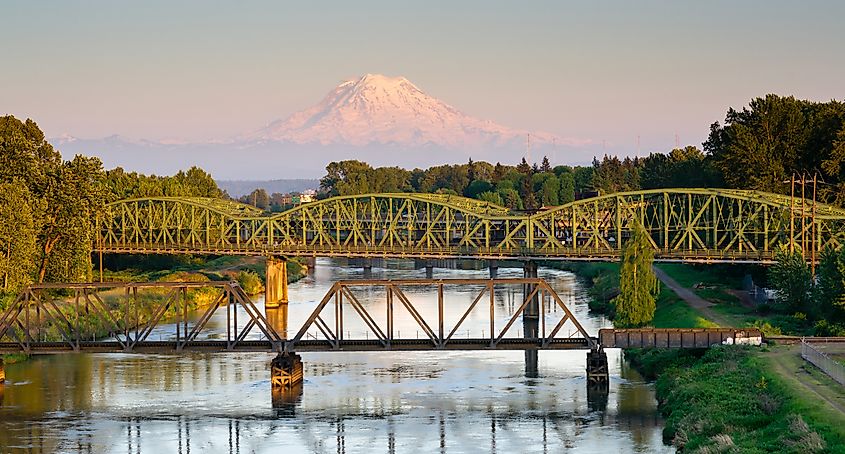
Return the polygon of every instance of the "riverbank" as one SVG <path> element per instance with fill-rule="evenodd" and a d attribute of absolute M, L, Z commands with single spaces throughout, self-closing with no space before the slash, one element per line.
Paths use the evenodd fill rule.
<path fill-rule="evenodd" d="M 684 452 L 714 453 L 719 452 L 785 452 L 794 453 L 845 452 L 845 435 L 841 429 L 845 416 L 834 404 L 840 400 L 845 404 L 845 393 L 840 385 L 802 360 L 793 347 L 782 346 L 760 349 L 732 346 L 700 350 L 628 349 L 624 356 L 646 379 L 655 380 L 658 408 L 665 419 L 664 440 Z M 653 327 L 694 328 L 716 326 L 765 326 L 779 332 L 771 323 L 789 326 L 768 313 L 762 319 L 755 317 L 756 308 L 741 299 L 741 274 L 679 264 L 661 264 L 656 267 L 663 276 Z M 607 284 L 615 281 L 607 274 L 619 271 L 610 264 L 577 264 L 569 269 L 591 288 L 592 308 L 599 311 L 613 310 L 608 295 L 616 295 Z"/>
<path fill-rule="evenodd" d="M 725 346 L 700 351 L 638 350 L 626 351 L 626 358 L 639 370 L 651 377 L 656 377 L 656 393 L 660 410 L 665 419 L 664 439 L 683 452 L 728 452 L 759 453 L 770 452 L 800 453 L 845 452 L 845 435 L 842 431 L 842 415 L 831 412 L 775 372 L 768 357 L 772 352 L 751 347 Z"/>

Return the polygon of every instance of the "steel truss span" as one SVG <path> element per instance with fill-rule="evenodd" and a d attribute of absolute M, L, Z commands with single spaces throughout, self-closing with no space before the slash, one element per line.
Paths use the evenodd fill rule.
<path fill-rule="evenodd" d="M 288 323 L 273 324 L 235 282 L 173 283 L 96 283 L 35 285 L 26 289 L 0 317 L 0 353 L 22 352 L 32 354 L 91 352 L 175 353 L 190 351 L 221 352 L 246 351 L 267 352 L 423 350 L 480 350 L 587 349 L 597 347 L 595 338 L 589 336 L 560 297 L 543 279 L 463 279 L 378 281 L 374 280 L 341 281 L 334 284 L 300 328 L 296 327 L 292 338 L 282 337 Z M 202 310 L 199 318 L 191 317 L 188 311 L 188 290 L 207 288 L 216 290 L 213 302 Z M 503 292 L 512 291 L 528 289 L 521 302 L 515 301 L 513 312 L 504 317 L 498 312 Z M 475 291 L 473 302 L 444 301 L 444 287 L 461 286 Z M 397 313 L 409 314 L 419 328 L 415 335 L 405 330 L 404 338 L 394 327 Z M 105 322 L 101 339 L 92 339 L 84 330 L 92 316 Z M 226 333 L 209 332 L 209 322 L 217 311 L 226 312 Z M 384 303 L 364 304 L 359 298 L 361 291 L 384 291 Z M 438 296 L 436 303 L 419 301 L 414 290 L 422 287 L 434 289 Z M 465 322 L 469 316 L 486 318 L 483 329 L 471 328 L 471 335 L 464 336 L 469 324 Z M 446 308 L 453 308 L 460 303 L 461 318 L 452 321 L 446 314 Z M 139 291 L 156 291 L 157 298 L 138 297 Z M 63 290 L 71 296 L 59 296 L 54 290 Z M 377 313 L 373 307 L 385 308 Z"/>
<path fill-rule="evenodd" d="M 611 194 L 577 201 L 530 215 L 514 213 L 502 207 L 462 197 L 436 194 L 371 194 L 331 198 L 304 205 L 270 216 L 243 204 L 198 198 L 151 198 L 124 200 L 109 204 L 104 215 L 97 218 L 96 250 L 115 253 L 199 253 L 257 255 L 513 259 L 570 260 L 614 260 L 637 223 L 648 231 L 657 261 L 739 262 L 770 263 L 778 247 L 788 247 L 803 253 L 809 259 L 824 247 L 845 244 L 845 209 L 764 192 L 721 189 L 662 189 Z"/>

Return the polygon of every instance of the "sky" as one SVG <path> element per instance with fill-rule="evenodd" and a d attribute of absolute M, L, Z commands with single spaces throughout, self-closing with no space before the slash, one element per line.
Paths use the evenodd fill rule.
<path fill-rule="evenodd" d="M 741 108 L 753 97 L 774 93 L 821 101 L 845 98 L 845 61 L 843 57 L 845 2 L 833 1 L 636 1 L 417 1 L 293 2 L 271 1 L 161 1 L 129 2 L 68 0 L 60 2 L 0 1 L 0 112 L 35 119 L 50 138 L 66 134 L 87 139 L 117 134 L 134 139 L 205 141 L 229 138 L 253 130 L 316 103 L 338 82 L 372 72 L 406 77 L 423 90 L 469 114 L 515 128 L 547 131 L 560 136 L 592 140 L 615 153 L 666 151 L 679 143 L 701 145 L 713 121 L 722 121 L 729 107 Z"/>

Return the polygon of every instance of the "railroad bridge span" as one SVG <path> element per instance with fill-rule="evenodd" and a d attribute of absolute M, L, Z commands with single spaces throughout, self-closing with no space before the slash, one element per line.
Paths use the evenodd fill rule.
<path fill-rule="evenodd" d="M 90 352 L 154 354 L 196 352 L 261 352 L 278 354 L 271 364 L 273 386 L 287 389 L 297 385 L 304 377 L 299 353 L 327 351 L 397 351 L 506 350 L 587 350 L 587 382 L 606 387 L 609 377 L 605 347 L 629 347 L 704 348 L 718 344 L 761 340 L 759 331 L 730 329 L 665 330 L 653 329 L 631 330 L 602 329 L 597 337 L 587 332 L 557 293 L 541 278 L 507 279 L 346 280 L 335 283 L 301 325 L 289 330 L 286 306 L 259 308 L 235 282 L 63 283 L 33 285 L 24 290 L 0 316 L 0 353 L 53 354 Z M 496 296 L 516 286 L 522 289 L 522 296 L 506 314 L 497 313 Z M 189 313 L 191 291 L 212 290 L 212 303 L 199 310 L 199 317 Z M 444 287 L 460 286 L 473 292 L 472 303 L 445 300 Z M 418 328 L 413 335 L 405 329 L 404 337 L 394 326 L 398 316 L 411 317 Z M 436 303 L 416 300 L 419 288 L 437 291 Z M 103 321 L 99 338 L 85 331 L 92 317 Z M 225 330 L 210 328 L 209 321 L 215 316 L 225 321 Z M 372 305 L 373 294 L 383 299 Z M 467 322 L 469 316 L 475 318 L 475 326 Z M 462 315 L 450 319 L 447 312 Z M 478 329 L 479 316 L 484 328 Z M 365 291 L 370 299 L 359 296 Z"/>

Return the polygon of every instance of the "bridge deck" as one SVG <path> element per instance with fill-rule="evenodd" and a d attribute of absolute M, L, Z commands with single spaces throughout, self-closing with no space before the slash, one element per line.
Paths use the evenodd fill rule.
<path fill-rule="evenodd" d="M 394 339 L 387 347 L 378 340 L 342 340 L 337 348 L 325 340 L 303 340 L 289 346 L 289 350 L 299 352 L 357 352 L 380 351 L 456 351 L 479 350 L 568 350 L 589 349 L 588 341 L 582 338 L 564 339 L 555 339 L 545 344 L 542 339 L 527 339 L 521 338 L 503 339 L 493 346 L 489 338 L 464 339 L 452 339 L 443 346 L 434 345 L 430 339 Z M 26 352 L 34 355 L 72 353 L 170 353 L 196 352 L 219 353 L 244 352 L 269 353 L 278 352 L 284 349 L 284 344 L 263 340 L 238 341 L 234 346 L 226 341 L 194 341 L 180 349 L 177 341 L 157 341 L 139 342 L 129 351 L 125 350 L 118 341 L 94 341 L 80 342 L 77 348 L 65 342 L 42 342 L 32 343 L 27 351 L 20 344 L 12 342 L 0 342 L 0 354 Z"/>

